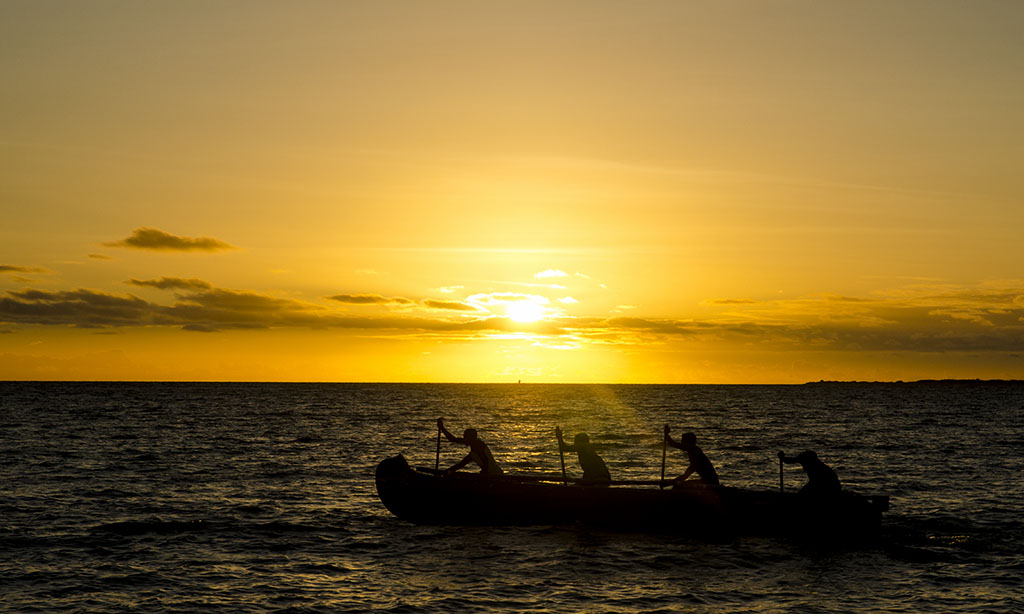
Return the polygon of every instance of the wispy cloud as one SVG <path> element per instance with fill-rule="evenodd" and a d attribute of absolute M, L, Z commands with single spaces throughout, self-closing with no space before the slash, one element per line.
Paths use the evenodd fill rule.
<path fill-rule="evenodd" d="M 555 269 L 549 269 L 537 273 L 533 276 L 537 279 L 556 278 L 560 278 L 567 277 L 570 275 L 563 271 Z"/>
<path fill-rule="evenodd" d="M 421 302 L 426 307 L 433 309 L 445 310 L 464 311 L 470 312 L 481 311 L 479 307 L 474 305 L 458 301 L 447 301 L 432 299 L 426 299 Z"/>
<path fill-rule="evenodd" d="M 390 304 L 405 305 L 413 305 L 415 301 L 402 297 L 386 297 L 376 294 L 337 294 L 326 298 L 343 303 L 359 305 L 386 305 Z"/>
<path fill-rule="evenodd" d="M 9 273 L 13 274 L 24 273 L 48 273 L 52 272 L 47 269 L 39 267 L 32 267 L 4 264 L 0 264 L 0 274 Z"/>
<path fill-rule="evenodd" d="M 727 298 L 725 299 L 709 299 L 703 302 L 708 305 L 735 305 L 754 304 L 758 301 L 751 299 L 739 299 Z"/>
<path fill-rule="evenodd" d="M 91 253 L 86 256 L 91 259 L 104 260 L 112 260 L 114 259 L 110 256 L 103 254 Z"/>
<path fill-rule="evenodd" d="M 480 293 L 472 295 L 465 300 L 469 303 L 482 306 L 493 306 L 525 301 L 541 304 L 547 304 L 551 301 L 545 297 L 539 295 L 519 293 L 503 292 L 495 292 L 493 293 Z"/>
<path fill-rule="evenodd" d="M 119 241 L 104 243 L 103 245 L 110 247 L 119 247 L 148 250 L 167 251 L 206 251 L 210 252 L 235 249 L 235 247 L 219 240 L 206 237 L 193 238 L 176 236 L 154 228 L 142 227 L 134 230 L 131 236 Z"/>
<path fill-rule="evenodd" d="M 124 283 L 142 287 L 152 287 L 160 289 L 183 289 L 187 290 L 206 289 L 211 289 L 212 285 L 208 282 L 196 278 L 188 279 L 172 277 L 163 277 L 153 280 L 144 280 L 130 279 Z"/>

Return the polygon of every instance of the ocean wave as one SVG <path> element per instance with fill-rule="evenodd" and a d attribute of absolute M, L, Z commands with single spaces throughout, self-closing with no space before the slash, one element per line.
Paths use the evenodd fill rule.
<path fill-rule="evenodd" d="M 93 532 L 104 533 L 111 533 L 124 536 L 135 536 L 149 534 L 159 534 L 164 535 L 205 531 L 210 528 L 210 523 L 200 519 L 188 520 L 170 520 L 150 519 L 148 520 L 131 520 L 102 524 L 94 527 Z"/>

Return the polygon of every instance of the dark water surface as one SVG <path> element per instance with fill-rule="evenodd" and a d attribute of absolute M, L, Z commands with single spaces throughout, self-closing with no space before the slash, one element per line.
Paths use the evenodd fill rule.
<path fill-rule="evenodd" d="M 22 383 L 0 383 L 0 612 L 49 612 L 1023 612 L 1024 593 L 1024 386 L 1017 384 L 902 384 L 778 386 L 676 386 Z M 778 486 L 777 450 L 815 449 L 855 491 L 891 494 L 892 507 L 879 540 L 836 546 L 755 537 L 714 544 L 683 537 L 606 533 L 574 527 L 488 528 L 418 527 L 395 519 L 379 504 L 372 479 L 375 464 L 400 451 L 414 464 L 433 466 L 437 416 L 457 432 L 474 425 L 508 472 L 558 472 L 552 428 L 589 432 L 616 478 L 658 478 L 663 424 L 694 431 L 725 484 L 770 489 Z M 465 449 L 445 443 L 441 464 L 457 462 Z M 681 473 L 686 459 L 678 450 L 669 454 L 670 473 Z M 798 467 L 785 474 L 791 489 L 804 482 Z"/>

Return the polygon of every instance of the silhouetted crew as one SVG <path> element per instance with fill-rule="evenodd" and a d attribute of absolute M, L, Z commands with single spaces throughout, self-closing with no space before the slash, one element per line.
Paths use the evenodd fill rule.
<path fill-rule="evenodd" d="M 556 427 L 556 435 L 561 451 L 577 452 L 579 462 L 583 472 L 582 483 L 592 485 L 609 485 L 611 480 L 609 471 L 604 461 L 596 452 L 590 443 L 589 436 L 584 433 L 579 433 L 575 436 L 573 445 L 565 445 L 560 427 Z"/>
<path fill-rule="evenodd" d="M 438 427 L 448 441 L 455 443 L 469 446 L 470 450 L 466 457 L 445 471 L 445 473 L 455 472 L 472 462 L 481 467 L 480 474 L 499 475 L 503 472 L 494 459 L 486 443 L 478 437 L 476 430 L 472 428 L 466 429 L 462 438 L 455 437 L 444 426 L 443 419 L 439 418 L 437 422 Z"/>
<path fill-rule="evenodd" d="M 787 457 L 783 451 L 778 451 L 778 456 L 781 461 L 788 464 L 799 463 L 807 475 L 808 481 L 798 493 L 803 495 L 824 496 L 838 495 L 841 491 L 841 485 L 837 475 L 832 469 L 819 459 L 815 452 L 809 450 L 800 453 L 794 457 Z"/>
<path fill-rule="evenodd" d="M 671 438 L 669 425 L 664 426 L 664 436 L 666 441 L 670 446 L 684 450 L 687 454 L 689 461 L 689 465 L 683 474 L 672 481 L 678 486 L 694 473 L 698 474 L 700 482 L 712 485 L 719 485 L 720 481 L 716 471 L 710 460 L 696 443 L 696 436 L 691 432 L 684 433 L 677 442 Z"/>

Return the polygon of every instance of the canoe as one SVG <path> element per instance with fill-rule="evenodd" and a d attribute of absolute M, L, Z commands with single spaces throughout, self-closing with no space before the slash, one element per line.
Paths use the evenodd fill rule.
<path fill-rule="evenodd" d="M 681 488 L 566 485 L 549 478 L 530 476 L 491 476 L 461 472 L 443 476 L 426 469 L 410 467 L 402 454 L 382 460 L 376 468 L 376 488 L 383 505 L 399 519 L 421 525 L 552 525 L 577 524 L 616 530 L 667 533 L 687 533 L 706 536 L 797 534 L 853 536 L 878 530 L 883 512 L 889 508 L 887 495 L 866 496 L 846 491 L 828 499 L 808 497 L 794 492 L 763 491 L 693 483 Z"/>

